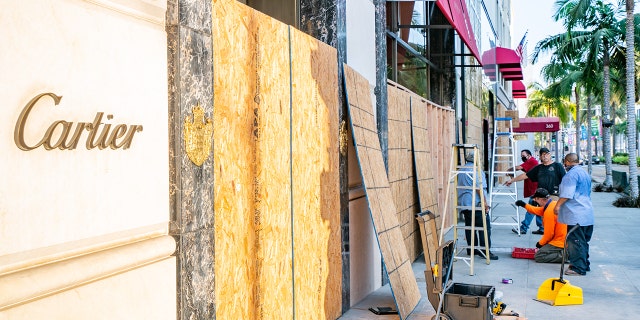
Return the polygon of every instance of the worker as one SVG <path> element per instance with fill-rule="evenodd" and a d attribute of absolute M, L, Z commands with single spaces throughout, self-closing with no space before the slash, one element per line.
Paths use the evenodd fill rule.
<path fill-rule="evenodd" d="M 476 184 L 477 188 L 476 195 L 474 196 L 471 188 L 460 188 L 458 191 L 458 205 L 465 207 L 476 207 L 475 213 L 468 209 L 461 210 L 465 220 L 465 226 L 472 226 L 472 218 L 475 219 L 475 227 L 479 227 L 486 226 L 489 249 L 491 248 L 491 221 L 489 215 L 484 214 L 484 224 L 483 221 L 483 213 L 481 205 L 484 203 L 485 214 L 489 209 L 486 192 L 487 184 L 481 173 L 477 178 Z M 460 168 L 460 171 L 469 173 L 460 174 L 458 178 L 458 186 L 468 187 L 473 185 L 474 153 L 467 153 L 465 156 L 465 165 Z M 474 246 L 485 247 L 485 241 L 484 237 L 479 235 L 479 229 L 475 233 Z M 471 246 L 471 230 L 465 230 L 465 238 L 468 246 Z M 498 260 L 499 257 L 489 250 L 489 260 Z M 486 253 L 479 249 L 475 249 L 475 255 L 483 256 Z M 471 256 L 471 249 L 467 249 L 467 253 Z M 475 197 L 476 202 L 474 205 L 472 197 Z"/>
<path fill-rule="evenodd" d="M 526 234 L 533 219 L 535 217 L 536 223 L 538 230 L 531 232 L 534 234 L 544 234 L 544 229 L 541 216 L 536 216 L 529 212 L 526 212 L 525 217 L 520 225 L 520 230 L 516 227 L 512 228 L 512 232 L 520 234 Z M 522 164 L 516 166 L 508 169 L 507 171 L 518 170 L 524 171 L 525 173 L 537 166 L 539 163 L 532 155 L 531 151 L 527 149 L 522 149 L 521 154 Z M 523 184 L 523 197 L 529 197 L 529 204 L 534 205 L 536 204 L 532 197 L 539 184 L 531 179 L 525 179 Z"/>
<path fill-rule="evenodd" d="M 547 190 L 543 188 L 537 188 L 532 198 L 540 206 L 536 207 L 528 204 L 521 200 L 516 201 L 516 205 L 524 208 L 535 215 L 543 217 L 544 233 L 536 245 L 538 249 L 534 256 L 535 261 L 541 263 L 561 263 L 564 250 L 564 243 L 567 232 L 567 225 L 557 221 L 557 215 L 553 212 L 558 201 L 551 199 Z"/>

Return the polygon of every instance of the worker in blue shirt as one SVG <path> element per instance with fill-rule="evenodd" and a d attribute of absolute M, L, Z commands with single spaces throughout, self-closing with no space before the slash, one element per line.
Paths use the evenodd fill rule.
<path fill-rule="evenodd" d="M 485 208 L 485 213 L 489 210 L 487 199 L 487 184 L 482 174 L 477 174 L 476 179 L 477 192 L 475 195 L 475 227 L 480 227 L 480 230 L 476 229 L 475 236 L 474 245 L 481 247 L 485 247 L 485 241 L 484 237 L 480 232 L 483 225 L 482 214 L 482 202 L 484 202 Z M 469 174 L 465 173 L 458 175 L 458 186 L 473 186 L 473 178 L 472 174 L 473 170 L 474 156 L 472 152 L 465 155 L 465 165 L 460 168 L 460 171 L 469 171 Z M 458 188 L 458 206 L 472 207 L 473 203 L 472 199 L 474 196 L 471 189 Z M 472 226 L 472 210 L 468 209 L 461 210 L 465 220 L 465 226 Z M 485 214 L 485 224 L 487 229 L 488 244 L 489 250 L 491 246 L 491 228 L 489 215 Z M 467 245 L 471 245 L 471 230 L 465 230 L 465 236 Z M 490 260 L 499 260 L 498 256 L 489 251 L 489 256 Z M 484 250 L 475 249 L 475 254 L 481 256 L 485 254 Z M 468 254 L 471 254 L 470 249 L 467 249 Z"/>
<path fill-rule="evenodd" d="M 565 275 L 586 275 L 586 271 L 590 271 L 589 252 L 589 242 L 592 236 L 594 221 L 594 213 L 592 203 L 590 196 L 591 192 L 591 178 L 587 172 L 579 165 L 577 154 L 573 153 L 568 153 L 564 159 L 564 163 L 567 173 L 562 179 L 559 189 L 559 200 L 553 212 L 558 216 L 558 221 L 567 225 L 567 229 L 571 230 L 574 226 L 579 225 L 575 230 L 567 235 L 566 248 L 570 265 L 565 271 Z"/>

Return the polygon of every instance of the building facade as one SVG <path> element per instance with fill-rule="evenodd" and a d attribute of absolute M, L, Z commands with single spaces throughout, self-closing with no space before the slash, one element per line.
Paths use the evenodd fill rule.
<path fill-rule="evenodd" d="M 514 108 L 511 82 L 518 80 L 497 56 L 486 58 L 485 52 L 510 45 L 510 1 L 385 1 L 371 0 L 193 1 L 40 0 L 7 3 L 0 14 L 0 37 L 9 49 L 1 52 L 2 83 L 4 131 L 0 143 L 5 181 L 0 193 L 0 284 L 0 319 L 60 319 L 113 318 L 126 319 L 301 318 L 333 319 L 388 282 L 348 125 L 350 121 L 342 67 L 345 63 L 367 80 L 386 171 L 390 170 L 390 142 L 388 85 L 392 84 L 456 114 L 451 130 L 457 142 L 479 144 L 489 158 L 492 118 Z M 406 242 L 419 242 L 416 222 L 410 216 Z M 305 144 L 287 136 L 303 135 L 305 131 L 317 134 Z M 303 194 L 299 176 L 317 182 Z M 234 169 L 239 176 L 253 174 L 245 179 L 226 179 Z M 413 260 L 421 250 L 413 246 L 408 253 Z M 265 288 L 278 288 L 278 294 L 265 294 Z M 271 230 L 267 227 L 290 224 L 288 228 Z M 233 128 L 246 128 L 247 136 Z M 304 124 L 295 124 L 299 114 Z M 284 214 L 290 222 L 278 221 Z"/>

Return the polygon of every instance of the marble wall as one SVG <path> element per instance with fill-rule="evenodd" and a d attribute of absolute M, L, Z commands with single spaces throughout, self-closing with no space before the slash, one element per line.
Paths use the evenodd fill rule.
<path fill-rule="evenodd" d="M 166 28 L 168 47 L 169 99 L 169 136 L 171 137 L 169 146 L 171 227 L 169 232 L 175 237 L 177 244 L 177 294 L 178 312 L 177 319 L 213 319 L 215 314 L 213 260 L 214 262 L 213 197 L 213 158 L 210 153 L 206 161 L 200 166 L 195 165 L 186 155 L 182 132 L 185 119 L 191 116 L 193 108 L 198 105 L 204 109 L 205 117 L 211 118 L 213 109 L 213 78 L 211 24 L 211 1 L 189 0 L 168 0 Z"/>

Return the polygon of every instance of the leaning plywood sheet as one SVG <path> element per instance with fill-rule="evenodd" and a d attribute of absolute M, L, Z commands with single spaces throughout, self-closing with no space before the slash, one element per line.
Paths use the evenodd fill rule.
<path fill-rule="evenodd" d="M 435 251 L 437 247 L 436 216 L 439 216 L 438 205 L 436 197 L 436 187 L 431 160 L 431 140 L 428 135 L 437 133 L 431 131 L 428 124 L 427 115 L 428 102 L 415 96 L 411 100 L 411 112 L 412 134 L 414 162 L 416 169 L 416 178 L 420 207 L 420 212 L 429 211 L 433 214 L 432 218 L 424 221 L 432 228 L 425 228 L 427 236 L 423 241 L 423 247 L 425 254 L 425 258 L 428 254 L 431 262 L 436 260 Z M 438 217 L 437 221 L 441 221 Z"/>
<path fill-rule="evenodd" d="M 443 148 L 442 152 L 443 172 L 443 189 L 445 193 L 448 189 L 450 194 L 444 194 L 445 199 L 447 197 L 451 198 L 457 195 L 452 181 L 448 180 L 449 173 L 451 160 L 453 156 L 451 147 L 455 142 L 455 115 L 452 109 L 448 108 L 441 108 L 442 120 L 442 138 L 444 146 L 450 146 L 447 148 Z M 446 216 L 447 220 L 445 222 L 445 227 L 449 227 L 453 224 L 453 220 L 451 216 Z"/>
<path fill-rule="evenodd" d="M 342 264 L 340 226 L 339 171 L 338 86 L 337 54 L 335 49 L 291 27 L 292 85 L 292 165 L 294 246 L 295 314 L 297 319 L 337 319 L 341 314 Z"/>
<path fill-rule="evenodd" d="M 427 117 L 427 109 L 430 107 L 427 101 L 416 97 L 412 97 L 411 106 L 412 135 L 414 152 L 414 160 L 416 168 L 418 190 L 420 206 L 420 211 L 424 211 L 428 210 L 435 214 L 437 211 L 438 202 L 436 196 L 436 189 L 437 183 L 434 177 L 434 169 L 432 163 L 432 151 L 430 135 L 439 135 L 429 125 Z"/>
<path fill-rule="evenodd" d="M 234 1 L 222 0 L 213 2 L 213 29 L 214 67 L 214 168 L 215 253 L 215 275 L 216 319 L 280 319 L 293 317 L 292 247 L 291 243 L 290 120 L 289 105 L 290 89 L 288 35 L 289 27 Z"/>
<path fill-rule="evenodd" d="M 428 102 L 427 107 L 427 119 L 429 127 L 429 132 L 434 133 L 429 135 L 429 139 L 431 140 L 431 153 L 430 151 L 431 159 L 431 163 L 434 179 L 435 201 L 440 204 L 444 203 L 441 198 L 442 188 L 441 180 L 442 178 L 441 174 L 446 174 L 445 177 L 448 177 L 449 173 L 448 171 L 449 167 L 448 163 L 444 166 L 448 169 L 446 173 L 441 170 L 442 168 L 440 153 L 441 150 L 444 146 L 440 134 L 434 134 L 440 132 L 441 128 L 438 119 L 438 114 L 439 106 Z M 441 229 L 440 231 L 442 215 L 441 211 L 443 206 L 439 206 L 436 216 L 436 223 L 438 236 L 440 235 Z M 446 147 L 451 148 L 451 145 Z"/>
<path fill-rule="evenodd" d="M 411 93 L 407 90 L 389 82 L 388 89 L 388 164 L 389 170 L 388 177 L 394 203 L 398 211 L 397 215 L 406 248 L 411 261 L 415 260 L 421 252 L 419 228 L 414 217 L 419 211 L 416 190 L 414 183 L 414 170 L 411 139 L 411 121 L 410 106 Z"/>
<path fill-rule="evenodd" d="M 344 69 L 351 127 L 356 148 L 356 152 L 362 175 L 368 203 L 379 245 L 389 278 L 390 284 L 398 310 L 401 319 L 405 319 L 417 305 L 421 297 L 405 247 L 397 244 L 402 243 L 402 237 L 388 181 L 380 147 L 370 96 L 368 81 L 345 64 Z"/>

